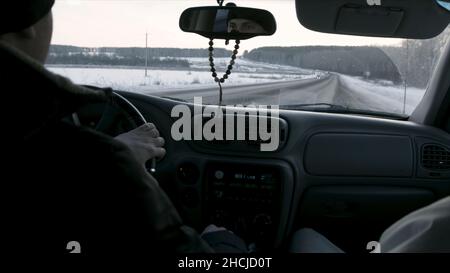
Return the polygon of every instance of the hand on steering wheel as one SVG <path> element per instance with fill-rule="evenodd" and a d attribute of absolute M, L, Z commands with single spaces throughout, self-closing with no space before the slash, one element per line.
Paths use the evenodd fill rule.
<path fill-rule="evenodd" d="M 135 156 L 142 165 L 146 165 L 144 164 L 151 159 L 157 158 L 160 159 L 166 155 L 166 151 L 163 147 L 166 141 L 160 136 L 159 132 L 154 124 L 150 123 L 147 123 L 143 125 L 125 133 L 119 135 L 114 138 L 120 141 L 128 146 L 132 151 Z"/>
<path fill-rule="evenodd" d="M 165 149 L 161 147 L 166 143 L 160 136 L 159 132 L 154 124 L 148 123 L 144 117 L 136 107 L 127 99 L 110 88 L 100 88 L 92 86 L 86 86 L 88 88 L 105 91 L 109 98 L 102 115 L 96 126 L 96 130 L 113 136 L 118 140 L 126 144 L 132 150 L 139 162 L 143 164 L 150 172 L 156 173 L 156 159 L 162 158 L 166 153 Z M 115 134 L 118 121 L 124 121 L 128 128 L 127 130 L 122 130 L 121 134 Z M 151 163 L 147 167 L 146 163 Z"/>

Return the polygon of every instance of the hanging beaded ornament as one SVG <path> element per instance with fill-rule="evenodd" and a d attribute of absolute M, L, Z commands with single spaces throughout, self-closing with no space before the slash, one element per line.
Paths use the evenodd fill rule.
<path fill-rule="evenodd" d="M 220 95 L 219 102 L 219 107 L 220 105 L 221 107 L 223 98 L 222 85 L 229 77 L 230 75 L 236 60 L 239 48 L 240 40 L 236 40 L 234 50 L 229 64 L 225 73 L 221 78 L 219 78 L 215 67 L 214 60 L 214 44 L 213 39 L 210 39 L 209 46 L 209 61 L 213 78 L 214 78 L 215 82 L 217 82 L 219 86 Z"/>

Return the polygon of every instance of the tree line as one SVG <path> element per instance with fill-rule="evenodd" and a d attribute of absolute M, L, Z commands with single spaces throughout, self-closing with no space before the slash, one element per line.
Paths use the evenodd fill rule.
<path fill-rule="evenodd" d="M 133 57 L 127 57 L 111 55 L 88 55 L 80 53 L 75 53 L 73 54 L 50 54 L 47 59 L 47 64 L 51 64 L 78 65 L 93 65 L 116 66 L 133 66 L 137 67 L 144 66 L 146 62 L 145 58 L 137 56 Z M 171 58 L 167 58 L 161 59 L 152 57 L 147 60 L 147 64 L 149 67 L 168 68 L 189 68 L 190 64 L 187 60 L 181 59 Z"/>
<path fill-rule="evenodd" d="M 395 64 L 384 51 L 378 48 L 372 47 L 318 46 L 302 46 L 300 47 L 264 47 L 255 49 L 249 52 L 244 53 L 245 58 L 255 61 L 287 65 L 308 69 L 328 71 L 333 72 L 372 79 L 380 79 L 389 80 L 395 83 L 401 83 L 402 79 L 401 75 Z"/>
<path fill-rule="evenodd" d="M 149 48 L 129 47 L 125 48 L 117 47 L 101 47 L 97 48 L 81 47 L 61 45 L 51 45 L 47 64 L 93 65 L 97 65 L 144 66 L 147 54 L 148 56 L 147 62 L 149 67 L 176 67 L 189 68 L 189 61 L 178 58 L 208 57 L 209 53 L 208 49 L 158 48 Z M 215 57 L 228 57 L 232 55 L 232 51 L 221 48 L 217 48 L 214 53 Z"/>
<path fill-rule="evenodd" d="M 420 40 L 404 40 L 400 47 L 382 47 L 386 54 L 391 58 L 398 68 L 405 82 L 409 86 L 413 86 L 421 88 L 426 88 L 438 61 L 445 47 L 449 40 L 450 34 L 450 27 L 448 27 L 442 34 L 432 39 Z"/>
<path fill-rule="evenodd" d="M 258 48 L 244 53 L 244 57 L 254 61 L 266 62 L 285 65 L 289 65 L 309 69 L 313 69 L 336 72 L 353 76 L 359 76 L 376 80 L 389 80 L 397 84 L 403 84 L 410 86 L 421 88 L 426 88 L 442 53 L 445 46 L 449 43 L 450 31 L 450 26 L 444 32 L 435 38 L 423 40 L 404 40 L 397 46 L 357 47 L 327 46 L 278 47 L 268 47 Z"/>

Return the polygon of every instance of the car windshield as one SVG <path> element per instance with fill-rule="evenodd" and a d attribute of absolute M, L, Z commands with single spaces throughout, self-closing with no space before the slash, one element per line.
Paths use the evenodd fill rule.
<path fill-rule="evenodd" d="M 273 13 L 277 21 L 277 32 L 272 36 L 264 36 L 242 41 L 232 73 L 223 85 L 223 105 L 276 105 L 283 109 L 365 114 L 406 117 L 414 110 L 424 95 L 437 62 L 450 35 L 450 27 L 437 37 L 429 40 L 412 40 L 350 36 L 320 33 L 308 30 L 299 24 L 295 10 L 295 1 L 286 0 L 246 1 L 242 0 L 235 2 L 240 6 L 254 7 L 268 10 Z M 139 1 L 121 0 L 57 0 L 54 10 L 54 36 L 46 66 L 52 71 L 70 78 L 74 83 L 105 87 L 192 102 L 195 97 L 202 97 L 204 104 L 219 104 L 219 87 L 212 76 L 208 55 L 209 40 L 196 34 L 182 32 L 179 27 L 179 17 L 185 9 L 194 6 L 217 5 L 216 1 L 156 0 Z M 227 69 L 234 46 L 234 40 L 227 45 L 224 40 L 216 40 L 214 53 L 217 72 L 221 76 Z"/>

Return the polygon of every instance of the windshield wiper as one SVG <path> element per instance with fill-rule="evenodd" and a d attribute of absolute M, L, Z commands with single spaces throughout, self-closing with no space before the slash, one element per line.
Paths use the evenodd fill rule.
<path fill-rule="evenodd" d="M 183 99 L 171 97 L 165 96 L 161 96 L 161 98 L 163 98 L 172 100 L 180 102 L 189 103 L 189 101 Z"/>
<path fill-rule="evenodd" d="M 280 108 L 287 110 L 317 110 L 342 109 L 347 109 L 347 107 L 340 105 L 333 104 L 329 103 L 311 103 L 307 104 L 297 104 L 281 105 Z"/>
<path fill-rule="evenodd" d="M 311 103 L 309 104 L 300 104 L 284 105 L 280 106 L 280 109 L 291 110 L 300 110 L 320 112 L 334 113 L 351 114 L 378 116 L 396 119 L 403 120 L 407 119 L 409 117 L 406 115 L 370 110 L 354 109 L 347 106 L 339 105 L 328 103 Z"/>

